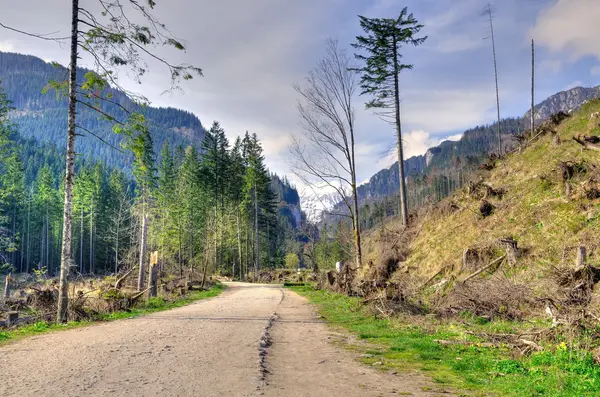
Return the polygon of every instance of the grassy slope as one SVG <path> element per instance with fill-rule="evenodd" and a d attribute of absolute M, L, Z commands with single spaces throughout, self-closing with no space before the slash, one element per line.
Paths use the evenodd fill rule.
<path fill-rule="evenodd" d="M 463 325 L 457 323 L 439 324 L 423 322 L 417 326 L 400 318 L 392 319 L 376 319 L 358 299 L 321 290 L 317 291 L 310 287 L 294 287 L 293 290 L 306 297 L 318 306 L 322 315 L 333 325 L 348 330 L 361 339 L 369 342 L 368 347 L 352 346 L 369 356 L 362 361 L 371 365 L 375 363 L 383 370 L 411 371 L 416 369 L 431 377 L 439 386 L 436 391 L 459 390 L 456 395 L 483 396 L 536 396 L 557 397 L 596 396 L 600 387 L 600 367 L 595 365 L 590 354 L 574 352 L 560 342 L 554 351 L 549 350 L 537 353 L 523 359 L 513 359 L 507 349 L 487 348 L 477 344 L 478 340 L 467 334 Z M 477 332 L 515 332 L 518 325 L 497 321 L 485 324 L 472 324 L 468 329 Z M 473 342 L 472 346 L 442 346 L 434 340 L 463 340 Z"/>
<path fill-rule="evenodd" d="M 13 330 L 0 332 L 0 346 L 5 343 L 12 342 L 30 336 L 52 331 L 65 330 L 90 325 L 100 321 L 110 321 L 114 320 L 125 319 L 181 307 L 199 300 L 214 297 L 218 295 L 225 289 L 224 285 L 219 283 L 210 288 L 209 290 L 190 293 L 173 301 L 166 301 L 162 298 L 150 298 L 144 305 L 129 311 L 123 311 L 102 315 L 94 321 L 76 321 L 65 324 L 61 324 L 45 322 L 40 322 L 22 327 Z"/>
<path fill-rule="evenodd" d="M 477 215 L 480 201 L 460 191 L 452 199 L 461 209 L 451 214 L 430 213 L 422 222 L 419 234 L 410 247 L 410 254 L 406 262 L 409 267 L 424 276 L 431 276 L 443 267 L 451 266 L 455 274 L 460 272 L 463 252 L 466 248 L 492 246 L 500 237 L 512 236 L 519 242 L 519 246 L 528 249 L 528 254 L 519 261 L 517 271 L 528 269 L 524 277 L 536 277 L 538 270 L 559 262 L 563 259 L 563 249 L 581 244 L 588 246 L 591 263 L 598 262 L 597 243 L 600 239 L 600 213 L 599 201 L 590 201 L 586 199 L 570 199 L 566 197 L 565 189 L 560 177 L 560 161 L 584 162 L 589 165 L 598 163 L 600 156 L 598 152 L 583 149 L 571 139 L 576 134 L 599 135 L 600 130 L 597 126 L 599 120 L 589 121 L 591 113 L 600 111 L 600 101 L 586 104 L 573 118 L 564 121 L 557 129 L 563 143 L 559 146 L 553 146 L 551 134 L 544 136 L 521 153 L 510 155 L 492 171 L 483 177 L 494 187 L 506 189 L 506 193 L 502 200 L 492 199 L 488 200 L 496 207 L 494 214 L 484 219 Z M 567 255 L 564 259 L 569 263 L 574 262 L 575 252 L 567 250 Z M 576 196 L 582 179 L 572 181 Z M 592 215 L 588 221 L 588 212 Z"/>
<path fill-rule="evenodd" d="M 556 128 L 562 142 L 559 146 L 554 145 L 552 134 L 542 136 L 521 153 L 515 153 L 498 163 L 496 168 L 480 175 L 494 187 L 505 189 L 506 193 L 501 200 L 494 198 L 488 199 L 496 208 L 494 213 L 485 219 L 478 215 L 480 201 L 461 190 L 448 199 L 459 206 L 457 211 L 434 210 L 419 218 L 409 239 L 408 256 L 405 262 L 411 274 L 422 280 L 428 279 L 441 269 L 445 270 L 439 278 L 464 277 L 474 269 L 462 269 L 463 251 L 468 248 L 490 248 L 492 257 L 505 253 L 497 239 L 512 236 L 526 252 L 512 268 L 504 266 L 503 270 L 510 279 L 529 285 L 537 296 L 545 295 L 550 284 L 547 275 L 552 266 L 575 264 L 575 246 L 584 245 L 588 248 L 588 263 L 598 264 L 600 253 L 597 248 L 600 237 L 600 200 L 589 200 L 582 196 L 582 184 L 590 175 L 579 176 L 571 181 L 573 195 L 567 197 L 561 175 L 560 161 L 584 162 L 588 169 L 600 165 L 600 152 L 585 150 L 571 138 L 575 135 L 600 135 L 599 119 L 590 120 L 590 113 L 600 112 L 600 100 L 584 105 L 581 110 Z M 384 360 L 385 367 L 405 369 L 419 368 L 429 372 L 436 381 L 463 390 L 470 390 L 477 395 L 544 396 L 577 396 L 600 395 L 600 368 L 594 364 L 590 354 L 571 350 L 569 340 L 558 338 L 543 351 L 524 358 L 512 359 L 510 351 L 476 346 L 441 346 L 433 340 L 446 339 L 478 342 L 467 331 L 486 333 L 519 333 L 519 329 L 535 326 L 548 326 L 547 320 L 536 320 L 536 324 L 495 321 L 485 324 L 476 324 L 481 319 L 473 318 L 447 323 L 425 318 L 378 320 L 364 310 L 357 299 L 305 288 L 297 290 L 319 305 L 324 316 L 331 322 L 344 327 L 381 348 L 368 363 Z M 363 250 L 367 259 L 377 263 L 389 252 L 391 243 L 403 231 L 397 219 L 391 219 L 380 228 L 365 234 Z M 392 238 L 385 237 L 385 231 L 393 231 Z M 449 208 L 442 202 L 437 208 Z M 400 271 L 395 277 L 405 277 Z"/>

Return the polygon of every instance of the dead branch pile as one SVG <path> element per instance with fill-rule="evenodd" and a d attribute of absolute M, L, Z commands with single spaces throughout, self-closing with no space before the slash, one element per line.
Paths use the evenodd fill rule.
<path fill-rule="evenodd" d="M 485 316 L 491 318 L 500 318 L 512 320 L 519 320 L 525 318 L 525 309 L 534 303 L 533 295 L 530 289 L 525 285 L 516 283 L 503 276 L 497 275 L 485 280 L 474 280 L 467 283 L 460 283 L 445 296 L 437 298 L 435 305 L 437 314 L 448 316 L 468 312 L 478 316 Z"/>
<path fill-rule="evenodd" d="M 495 208 L 495 206 L 490 203 L 486 200 L 482 200 L 480 203 L 479 211 L 484 218 L 489 217 L 493 212 Z"/>
<path fill-rule="evenodd" d="M 565 161 L 560 163 L 560 168 L 561 178 L 563 182 L 571 180 L 577 176 L 586 174 L 588 170 L 587 166 L 582 162 Z"/>
<path fill-rule="evenodd" d="M 492 170 L 496 167 L 496 163 L 499 158 L 497 154 L 490 154 L 488 157 L 487 161 L 486 161 L 479 165 L 478 169 L 488 171 Z"/>
<path fill-rule="evenodd" d="M 480 179 L 478 182 L 470 181 L 467 187 L 467 193 L 473 198 L 482 200 L 484 199 L 493 198 L 502 199 L 505 194 L 506 194 L 506 190 L 502 188 L 495 188 L 490 184 Z"/>
<path fill-rule="evenodd" d="M 550 274 L 551 279 L 558 285 L 559 289 L 556 300 L 563 305 L 574 306 L 587 306 L 592 300 L 595 285 L 600 281 L 600 269 L 589 265 L 585 265 L 577 268 L 563 267 L 554 267 Z"/>
<path fill-rule="evenodd" d="M 565 120 L 571 117 L 571 115 L 563 111 L 560 111 L 550 116 L 550 120 L 549 120 L 554 126 L 558 126 L 559 125 Z"/>

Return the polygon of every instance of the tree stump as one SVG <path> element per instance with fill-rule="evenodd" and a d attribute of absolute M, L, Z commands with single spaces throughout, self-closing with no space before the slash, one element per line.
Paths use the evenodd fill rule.
<path fill-rule="evenodd" d="M 149 274 L 149 285 L 150 289 L 149 292 L 149 297 L 156 297 L 157 295 L 157 264 L 155 263 L 150 263 Z"/>
<path fill-rule="evenodd" d="M 484 218 L 489 216 L 493 213 L 494 209 L 494 206 L 486 200 L 482 200 L 480 204 L 480 212 L 481 214 Z"/>
<path fill-rule="evenodd" d="M 577 269 L 581 268 L 585 265 L 586 259 L 586 248 L 583 246 L 579 246 L 577 249 L 576 267 Z"/>
<path fill-rule="evenodd" d="M 506 255 L 508 263 L 512 266 L 512 265 L 517 264 L 516 263 L 518 256 L 518 242 L 516 241 L 511 237 L 507 237 L 507 238 L 500 239 L 501 242 L 505 244 L 506 250 Z"/>
<path fill-rule="evenodd" d="M 5 301 L 7 299 L 10 297 L 10 289 L 11 277 L 11 273 L 10 273 L 6 276 L 5 281 L 3 297 Z"/>
<path fill-rule="evenodd" d="M 18 322 L 19 314 L 17 311 L 10 311 L 12 312 L 8 312 L 7 321 L 6 323 L 9 327 L 16 324 Z"/>
<path fill-rule="evenodd" d="M 560 146 L 561 142 L 560 136 L 557 134 L 555 134 L 554 137 L 553 142 L 554 146 Z"/>

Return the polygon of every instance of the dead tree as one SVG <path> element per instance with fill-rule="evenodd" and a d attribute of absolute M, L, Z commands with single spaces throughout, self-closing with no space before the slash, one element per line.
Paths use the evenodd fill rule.
<path fill-rule="evenodd" d="M 10 289 L 11 277 L 11 273 L 10 273 L 6 276 L 5 280 L 3 296 L 4 300 L 7 300 L 10 296 Z"/>
<path fill-rule="evenodd" d="M 535 102 L 534 104 L 535 82 L 535 49 L 534 42 L 533 38 L 531 43 L 532 49 L 532 70 L 531 77 L 532 75 L 531 88 L 531 107 L 530 122 L 531 136 L 535 135 L 534 134 L 535 127 L 534 122 L 535 124 L 534 117 L 534 110 Z"/>
<path fill-rule="evenodd" d="M 325 186 L 336 192 L 337 199 L 347 207 L 347 214 L 343 214 L 351 219 L 354 235 L 355 263 L 360 267 L 362 261 L 361 238 L 358 205 L 355 157 L 355 113 L 353 101 L 357 88 L 357 71 L 352 68 L 350 58 L 345 51 L 339 48 L 337 41 L 329 40 L 327 44 L 327 54 L 310 73 L 303 85 L 293 86 L 301 98 L 298 107 L 304 133 L 300 136 L 294 138 L 290 149 L 293 159 L 291 164 L 295 174 L 316 193 Z"/>
<path fill-rule="evenodd" d="M 491 6 L 489 2 L 482 15 L 488 16 L 490 28 L 492 45 L 493 55 L 493 59 L 495 76 L 495 80 L 497 113 L 497 128 L 498 148 L 498 152 L 499 156 L 502 156 L 502 141 L 501 134 L 500 111 L 498 77 L 497 60 L 496 53 L 495 40 L 493 22 L 493 11 Z"/>

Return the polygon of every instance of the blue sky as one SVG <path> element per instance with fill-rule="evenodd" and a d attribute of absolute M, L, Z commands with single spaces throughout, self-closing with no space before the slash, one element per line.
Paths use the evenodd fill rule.
<path fill-rule="evenodd" d="M 405 149 L 409 155 L 422 154 L 427 148 L 478 124 L 491 122 L 495 117 L 495 97 L 491 46 L 487 21 L 480 15 L 488 0 L 305 0 L 301 2 L 284 0 L 157 0 L 156 12 L 177 36 L 187 40 L 187 54 L 172 54 L 179 60 L 196 64 L 204 69 L 205 77 L 186 84 L 183 92 L 166 96 L 160 95 L 169 82 L 157 64 L 141 85 L 128 83 L 125 75 L 121 78 L 125 85 L 149 97 L 154 104 L 179 107 L 195 112 L 206 126 L 218 119 L 231 137 L 248 130 L 257 133 L 262 141 L 270 168 L 281 174 L 289 173 L 287 162 L 289 138 L 301 130 L 296 108 L 296 96 L 291 84 L 301 81 L 323 54 L 325 40 L 331 36 L 347 47 L 360 32 L 357 15 L 393 17 L 406 5 L 425 26 L 423 33 L 430 37 L 422 47 L 406 49 L 405 60 L 416 67 L 401 76 Z M 530 40 L 535 37 L 537 44 L 537 98 L 541 100 L 554 93 L 576 85 L 600 85 L 600 22 L 600 2 L 595 0 L 497 0 L 494 3 L 502 117 L 522 115 L 528 108 L 530 85 Z M 364 98 L 356 98 L 358 147 L 358 179 L 363 182 L 380 169 L 391 165 L 395 156 L 385 153 L 394 143 L 394 129 L 363 108 Z M 30 0 L 26 2 L 0 0 L 0 21 L 37 32 L 68 31 L 70 5 L 68 0 Z M 0 49 L 31 54 L 65 63 L 68 49 L 3 31 L 0 37 Z"/>

